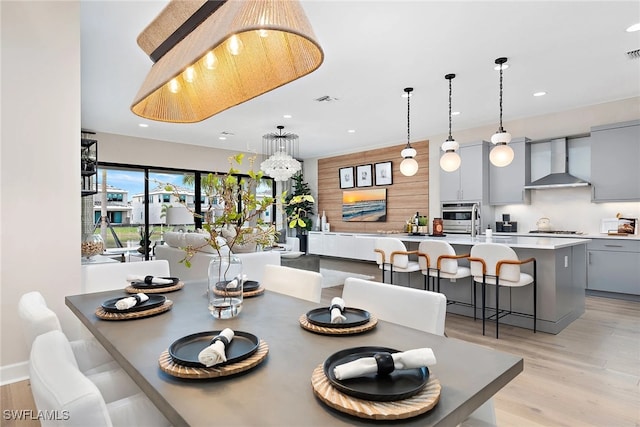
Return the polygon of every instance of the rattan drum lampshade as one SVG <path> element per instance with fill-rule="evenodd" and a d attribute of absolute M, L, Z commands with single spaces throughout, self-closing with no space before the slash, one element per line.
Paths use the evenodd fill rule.
<path fill-rule="evenodd" d="M 322 64 L 324 55 L 300 3 L 293 0 L 229 0 L 225 1 L 173 0 L 138 37 L 138 45 L 155 61 L 133 102 L 131 110 L 141 117 L 164 122 L 189 123 L 198 122 L 292 81 L 312 72 Z"/>

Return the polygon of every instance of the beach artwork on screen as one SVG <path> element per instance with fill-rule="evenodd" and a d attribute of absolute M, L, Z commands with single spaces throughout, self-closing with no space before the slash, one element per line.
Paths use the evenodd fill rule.
<path fill-rule="evenodd" d="M 386 222 L 386 189 L 368 189 L 366 190 L 343 191 L 342 221 L 350 222 Z"/>

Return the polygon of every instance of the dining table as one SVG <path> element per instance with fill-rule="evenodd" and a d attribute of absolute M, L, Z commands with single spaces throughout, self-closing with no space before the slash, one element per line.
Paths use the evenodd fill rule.
<path fill-rule="evenodd" d="M 261 294 L 244 300 L 242 310 L 235 318 L 216 319 L 208 312 L 207 281 L 192 281 L 177 291 L 164 294 L 173 304 L 170 309 L 151 316 L 119 320 L 105 320 L 96 314 L 105 301 L 127 295 L 125 289 L 67 296 L 64 302 L 174 426 L 335 426 L 370 425 L 390 422 L 364 418 L 330 407 L 314 393 L 311 380 L 313 372 L 335 353 L 347 349 L 361 347 L 383 347 L 401 351 L 419 348 L 431 348 L 436 358 L 436 364 L 429 367 L 429 371 L 441 384 L 439 399 L 433 408 L 416 416 L 395 420 L 393 424 L 428 426 L 456 426 L 524 370 L 521 357 L 460 340 L 431 334 L 380 319 L 374 327 L 360 333 L 335 335 L 314 332 L 301 326 L 301 316 L 315 309 L 322 308 L 321 304 L 266 290 Z M 175 341 L 192 334 L 226 329 L 254 334 L 268 346 L 268 354 L 259 364 L 243 372 L 218 378 L 196 379 L 179 378 L 160 368 L 160 357 Z"/>

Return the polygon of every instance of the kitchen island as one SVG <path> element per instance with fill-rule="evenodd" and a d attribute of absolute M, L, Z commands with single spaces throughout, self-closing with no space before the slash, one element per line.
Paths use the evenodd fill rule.
<path fill-rule="evenodd" d="M 585 301 L 585 288 L 587 281 L 587 243 L 591 240 L 580 238 L 566 238 L 495 235 L 490 239 L 484 236 L 456 235 L 451 234 L 443 237 L 413 236 L 405 233 L 395 234 L 382 234 L 339 232 L 331 233 L 311 232 L 309 236 L 309 252 L 314 254 L 370 261 L 375 261 L 374 247 L 376 237 L 395 237 L 404 241 L 409 250 L 416 250 L 420 242 L 426 239 L 444 239 L 453 245 L 458 254 L 469 253 L 473 245 L 489 241 L 504 244 L 513 248 L 521 259 L 533 257 L 537 258 L 538 302 L 538 319 L 537 330 L 556 334 L 584 313 Z M 502 309 L 508 309 L 511 302 L 513 311 L 533 313 L 533 294 L 531 286 L 511 290 L 511 299 L 509 295 L 510 289 L 501 288 L 500 300 Z M 472 281 L 470 277 L 452 282 L 441 280 L 441 292 L 445 294 L 448 300 L 472 303 Z M 499 322 L 532 329 L 533 320 L 517 316 L 505 316 Z M 448 305 L 449 312 L 473 317 L 473 308 L 458 304 Z M 422 273 L 413 273 L 410 279 L 411 287 L 424 287 L 424 281 Z M 495 287 L 489 285 L 487 296 L 487 306 L 492 308 L 495 300 Z M 407 274 L 398 274 L 393 283 L 408 285 Z M 481 292 L 478 284 L 477 298 L 478 302 L 477 313 L 480 316 Z M 532 264 L 525 264 L 522 271 L 532 274 Z"/>

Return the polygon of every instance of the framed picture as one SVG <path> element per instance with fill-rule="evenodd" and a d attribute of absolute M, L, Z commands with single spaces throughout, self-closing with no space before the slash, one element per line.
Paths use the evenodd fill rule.
<path fill-rule="evenodd" d="M 359 189 L 347 191 L 343 191 L 342 220 L 346 222 L 386 222 L 386 188 L 374 189 Z"/>
<path fill-rule="evenodd" d="M 390 185 L 393 183 L 392 178 L 392 161 L 387 162 L 375 163 L 375 186 L 386 185 Z"/>
<path fill-rule="evenodd" d="M 368 187 L 373 185 L 372 167 L 371 163 L 367 165 L 361 165 L 356 167 L 356 187 Z"/>
<path fill-rule="evenodd" d="M 352 188 L 355 186 L 354 171 L 354 167 L 345 167 L 339 169 L 340 187 L 341 189 L 348 188 Z"/>

